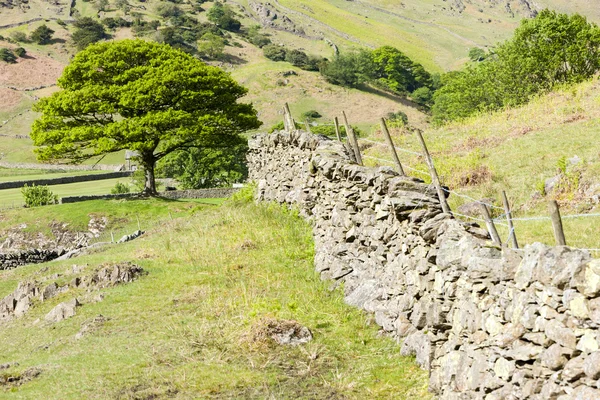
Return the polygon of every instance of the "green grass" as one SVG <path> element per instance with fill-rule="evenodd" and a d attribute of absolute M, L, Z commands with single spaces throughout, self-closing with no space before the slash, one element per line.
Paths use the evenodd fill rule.
<path fill-rule="evenodd" d="M 47 302 L 37 304 L 23 317 L 0 328 L 0 362 L 20 362 L 17 372 L 34 366 L 43 369 L 39 377 L 21 386 L 3 389 L 5 398 L 148 398 L 153 396 L 186 399 L 192 398 L 371 399 L 403 399 L 428 398 L 426 373 L 418 369 L 412 359 L 399 356 L 398 346 L 389 339 L 379 337 L 372 318 L 344 304 L 342 290 L 328 290 L 329 283 L 320 280 L 312 265 L 313 252 L 310 227 L 293 214 L 269 205 L 228 205 L 218 207 L 196 205 L 193 214 L 164 223 L 134 242 L 107 247 L 94 254 L 66 262 L 46 264 L 44 276 L 63 272 L 74 263 L 89 265 L 88 271 L 101 263 L 131 261 L 142 266 L 149 274 L 133 283 L 103 290 L 105 301 L 84 304 L 74 317 L 56 324 L 34 323 L 58 303 L 83 294 L 71 291 Z M 311 342 L 297 347 L 278 346 L 266 341 L 252 339 L 267 318 L 295 320 L 311 329 L 315 339 Z M 34 265 L 0 273 L 0 295 L 6 295 L 22 280 L 39 275 L 41 266 Z M 90 203 L 57 207 L 69 220 L 75 215 L 111 209 L 111 203 Z M 73 339 L 82 324 L 100 314 L 110 319 L 102 327 L 78 340 Z M 149 207 L 164 210 L 164 203 L 149 201 Z"/>
<path fill-rule="evenodd" d="M 73 176 L 88 175 L 103 173 L 107 171 L 100 171 L 96 170 L 92 171 L 78 171 L 78 170 L 66 172 L 55 170 L 20 169 L 4 168 L 0 167 L 0 182 L 22 181 L 29 180 L 47 179 L 67 177 Z"/>

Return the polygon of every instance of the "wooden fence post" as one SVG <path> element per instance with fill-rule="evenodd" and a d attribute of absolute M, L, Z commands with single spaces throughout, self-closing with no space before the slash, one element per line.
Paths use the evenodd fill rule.
<path fill-rule="evenodd" d="M 395 162 L 399 170 L 400 175 L 404 176 L 406 175 L 397 154 L 396 149 L 393 142 L 389 132 L 384 118 L 381 118 L 381 127 L 388 144 L 390 147 L 391 152 Z"/>
<path fill-rule="evenodd" d="M 338 141 L 342 142 L 342 138 L 340 133 L 339 122 L 337 116 L 336 118 L 335 116 L 334 121 L 335 130 Z"/>
<path fill-rule="evenodd" d="M 305 128 L 308 133 L 312 133 L 311 130 L 308 120 L 309 119 L 305 119 L 304 124 L 305 122 Z"/>
<path fill-rule="evenodd" d="M 292 131 L 296 129 L 296 127 L 295 122 L 292 116 L 288 103 L 286 102 L 284 106 L 286 114 L 288 119 L 288 123 L 290 131 Z"/>
<path fill-rule="evenodd" d="M 560 213 L 559 206 L 556 200 L 551 200 L 549 203 L 549 209 L 553 227 L 556 244 L 560 246 L 566 246 L 566 239 L 564 233 L 561 217 Z"/>
<path fill-rule="evenodd" d="M 490 210 L 487 204 L 480 203 L 481 210 L 489 232 L 491 236 L 493 241 L 500 246 L 502 245 L 501 240 L 491 216 Z"/>
<path fill-rule="evenodd" d="M 290 130 L 288 118 L 287 112 L 285 107 L 282 108 L 283 112 L 283 117 L 284 131 L 289 132 Z"/>
<path fill-rule="evenodd" d="M 357 163 L 362 166 L 363 164 L 362 158 L 356 136 L 353 130 L 350 126 L 346 115 L 344 111 L 343 110 L 344 123 L 348 139 L 354 151 Z"/>
<path fill-rule="evenodd" d="M 511 211 L 507 196 L 505 191 L 502 191 L 502 195 L 504 210 L 506 216 L 509 229 L 509 237 L 508 241 L 510 241 L 513 248 L 518 249 L 519 247 L 516 236 L 516 234 L 513 223 Z"/>
<path fill-rule="evenodd" d="M 418 128 L 416 131 L 417 135 L 422 147 L 431 176 L 432 182 L 436 188 L 437 194 L 442 207 L 444 213 L 452 214 L 449 206 L 447 203 L 445 194 L 440 182 L 438 175 L 427 147 L 421 132 Z"/>

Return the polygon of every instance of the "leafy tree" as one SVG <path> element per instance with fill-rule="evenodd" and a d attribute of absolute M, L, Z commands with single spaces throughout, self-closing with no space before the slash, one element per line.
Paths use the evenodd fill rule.
<path fill-rule="evenodd" d="M 548 91 L 558 85 L 576 83 L 592 77 L 600 68 L 600 28 L 577 14 L 572 15 L 560 14 L 553 11 L 543 10 L 534 19 L 524 19 L 512 38 L 494 49 L 493 55 L 478 63 L 466 67 L 463 71 L 447 74 L 442 80 L 443 85 L 434 96 L 434 104 L 432 111 L 434 122 L 441 123 L 466 117 L 481 112 L 497 110 L 504 107 L 524 104 L 534 95 Z"/>
<path fill-rule="evenodd" d="M 361 49 L 356 51 L 340 54 L 331 61 L 327 62 L 321 64 L 320 71 L 327 81 L 334 84 L 345 86 L 355 87 L 363 83 L 372 80 L 374 68 L 371 52 L 367 50 Z"/>
<path fill-rule="evenodd" d="M 270 44 L 263 47 L 263 53 L 265 57 L 273 61 L 284 61 L 286 56 L 286 49 L 282 46 L 281 46 L 274 44 Z"/>
<path fill-rule="evenodd" d="M 245 180 L 248 174 L 248 170 L 245 161 L 245 154 L 247 150 L 247 142 L 227 148 L 216 149 L 208 148 L 196 148 L 172 153 L 161 161 L 158 168 L 160 175 L 176 178 L 185 189 L 193 189 L 225 186 L 229 186 L 233 183 Z"/>
<path fill-rule="evenodd" d="M 413 61 L 399 50 L 389 46 L 384 46 L 373 51 L 372 55 L 374 67 L 375 80 L 378 84 L 399 94 L 406 94 L 414 91 L 422 87 L 432 87 L 432 76 L 419 64 Z"/>
<path fill-rule="evenodd" d="M 248 29 L 247 35 L 249 42 L 260 48 L 262 48 L 272 43 L 268 36 L 260 32 L 260 25 L 254 25 Z"/>
<path fill-rule="evenodd" d="M 52 39 L 52 36 L 55 31 L 49 28 L 44 24 L 35 29 L 30 35 L 30 39 L 34 42 L 41 45 L 45 45 L 51 43 Z"/>
<path fill-rule="evenodd" d="M 34 183 L 31 187 L 26 184 L 22 187 L 21 192 L 24 198 L 26 208 L 27 207 L 34 207 L 54 204 L 58 204 L 58 196 L 53 193 L 47 186 L 36 186 Z"/>
<path fill-rule="evenodd" d="M 99 11 L 106 11 L 106 10 L 109 5 L 109 1 L 107 0 L 95 0 L 94 4 L 95 8 Z"/>
<path fill-rule="evenodd" d="M 209 58 L 213 59 L 217 59 L 223 56 L 223 52 L 225 47 L 225 39 L 215 34 L 209 32 L 203 35 L 201 40 L 198 44 L 198 51 L 203 54 Z"/>
<path fill-rule="evenodd" d="M 108 17 L 101 20 L 102 24 L 106 26 L 106 27 L 110 29 L 114 29 L 120 27 L 128 27 L 132 26 L 132 22 L 126 20 L 120 17 Z"/>
<path fill-rule="evenodd" d="M 72 39 L 78 50 L 82 50 L 91 44 L 99 41 L 108 37 L 103 25 L 89 17 L 84 17 L 75 21 L 74 24 L 75 30 L 72 35 Z"/>
<path fill-rule="evenodd" d="M 94 44 L 77 54 L 58 81 L 61 90 L 38 102 L 34 108 L 43 115 L 33 123 L 31 135 L 39 159 L 78 162 L 93 157 L 125 149 L 139 152 L 138 161 L 145 173 L 145 193 L 156 194 L 155 163 L 172 152 L 192 148 L 228 148 L 246 142 L 240 133 L 260 126 L 253 105 L 236 102 L 248 92 L 221 69 L 204 64 L 190 55 L 166 45 L 138 40 L 125 40 Z"/>
<path fill-rule="evenodd" d="M 179 7 L 173 4 L 163 3 L 162 3 L 157 6 L 156 11 L 158 15 L 164 18 L 176 17 L 184 15 L 184 14 L 183 10 Z"/>
<path fill-rule="evenodd" d="M 6 48 L 0 48 L 0 60 L 1 60 L 7 63 L 15 63 L 16 61 L 16 57 L 10 49 Z"/>
<path fill-rule="evenodd" d="M 216 25 L 225 30 L 236 32 L 240 30 L 241 26 L 240 21 L 235 18 L 235 14 L 230 7 L 219 2 L 215 2 L 214 4 L 208 12 L 207 15 L 208 20 L 212 22 Z"/>
<path fill-rule="evenodd" d="M 12 39 L 16 42 L 25 43 L 29 41 L 25 32 L 19 31 L 13 31 L 10 35 Z"/>
<path fill-rule="evenodd" d="M 428 87 L 423 86 L 419 88 L 412 92 L 411 97 L 413 101 L 425 107 L 430 107 L 433 102 L 433 91 Z"/>

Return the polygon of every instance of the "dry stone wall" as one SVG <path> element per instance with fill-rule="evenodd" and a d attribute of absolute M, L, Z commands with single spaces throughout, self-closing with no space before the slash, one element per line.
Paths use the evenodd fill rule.
<path fill-rule="evenodd" d="M 417 179 L 398 176 L 390 167 L 366 168 L 355 164 L 349 150 L 341 143 L 301 131 L 281 132 L 251 138 L 249 155 L 250 179 L 258 183 L 257 199 L 297 206 L 305 217 L 312 221 L 315 245 L 315 266 L 322 278 L 343 282 L 346 302 L 374 313 L 376 321 L 382 328 L 402 341 L 401 353 L 415 355 L 420 366 L 430 371 L 429 389 L 441 399 L 536 399 L 585 400 L 600 399 L 600 360 L 599 341 L 600 311 L 600 260 L 592 259 L 588 252 L 567 247 L 551 247 L 537 243 L 518 251 L 497 247 L 491 241 L 486 231 L 474 225 L 461 222 L 442 212 L 435 190 Z"/>

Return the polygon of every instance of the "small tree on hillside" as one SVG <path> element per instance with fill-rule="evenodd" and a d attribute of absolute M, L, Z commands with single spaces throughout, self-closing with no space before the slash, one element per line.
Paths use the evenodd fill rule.
<path fill-rule="evenodd" d="M 0 48 L 0 60 L 1 60 L 7 63 L 15 63 L 16 61 L 16 57 L 12 51 L 10 49 L 6 48 Z"/>
<path fill-rule="evenodd" d="M 52 39 L 52 36 L 55 31 L 49 28 L 44 24 L 35 29 L 30 35 L 30 38 L 32 41 L 41 45 L 45 45 L 51 43 Z"/>
<path fill-rule="evenodd" d="M 73 24 L 76 28 L 72 36 L 73 41 L 78 50 L 82 50 L 92 43 L 97 42 L 108 37 L 103 25 L 97 21 L 89 17 L 86 17 L 79 19 Z"/>
<path fill-rule="evenodd" d="M 221 69 L 207 65 L 190 55 L 166 45 L 138 40 L 125 40 L 116 42 L 94 44 L 77 54 L 58 81 L 61 90 L 39 101 L 34 108 L 43 115 L 33 123 L 31 134 L 39 159 L 78 162 L 93 157 L 125 149 L 136 150 L 139 154 L 138 161 L 145 171 L 145 193 L 156 194 L 155 173 L 156 162 L 172 152 L 190 148 L 215 149 L 236 146 L 246 141 L 239 133 L 260 126 L 253 105 L 236 102 L 248 92 Z"/>

